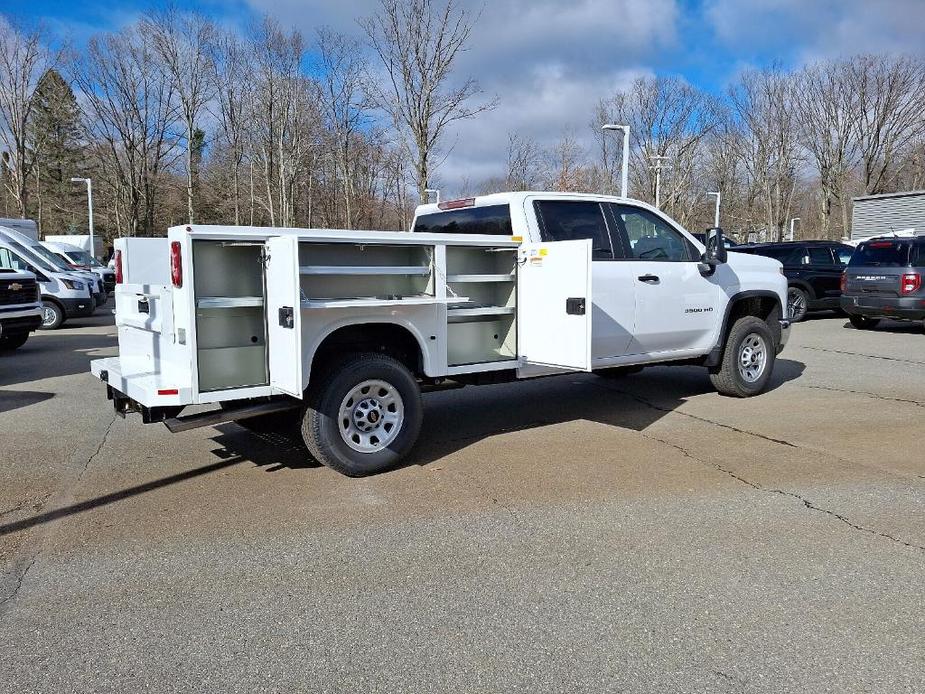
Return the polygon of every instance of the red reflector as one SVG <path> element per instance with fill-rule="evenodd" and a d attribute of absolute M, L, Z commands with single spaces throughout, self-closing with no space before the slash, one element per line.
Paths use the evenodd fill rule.
<path fill-rule="evenodd" d="M 842 273 L 840 281 L 840 291 L 845 294 L 847 287 L 847 273 L 846 271 Z"/>
<path fill-rule="evenodd" d="M 160 389 L 157 391 L 158 395 L 178 395 L 179 390 L 175 388 L 173 389 Z"/>
<path fill-rule="evenodd" d="M 170 247 L 170 264 L 171 278 L 173 286 L 177 288 L 181 288 L 183 279 L 181 251 L 181 244 L 177 241 L 172 241 Z"/>
<path fill-rule="evenodd" d="M 461 199 L 446 201 L 438 203 L 438 208 L 441 210 L 452 210 L 467 207 L 473 207 L 475 204 L 475 198 L 464 198 L 466 199 Z"/>
<path fill-rule="evenodd" d="M 122 250 L 115 250 L 114 256 L 115 276 L 115 282 L 119 284 L 123 283 Z"/>
<path fill-rule="evenodd" d="M 901 279 L 900 290 L 900 294 L 911 294 L 916 292 L 922 287 L 922 276 L 917 273 L 907 273 L 902 275 Z"/>

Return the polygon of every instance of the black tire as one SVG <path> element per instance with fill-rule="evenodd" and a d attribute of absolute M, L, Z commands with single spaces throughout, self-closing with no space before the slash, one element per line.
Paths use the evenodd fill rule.
<path fill-rule="evenodd" d="M 593 373 L 601 377 L 611 379 L 620 379 L 633 374 L 641 372 L 645 366 L 639 365 L 634 365 L 632 366 L 614 367 L 597 370 Z"/>
<path fill-rule="evenodd" d="M 311 454 L 321 463 L 347 476 L 358 477 L 376 473 L 394 466 L 412 449 L 419 435 L 423 414 L 420 389 L 412 373 L 400 362 L 388 356 L 375 353 L 362 353 L 348 356 L 330 367 L 325 378 L 315 387 L 309 387 L 308 402 L 301 424 L 302 437 Z M 340 411 L 351 392 L 368 380 L 387 383 L 399 395 L 403 415 L 396 433 L 381 428 L 383 436 L 391 437 L 383 447 L 373 452 L 364 452 L 355 449 L 346 442 L 355 418 L 340 419 Z M 378 423 L 371 426 L 386 427 L 385 416 L 377 415 Z M 373 391 L 368 391 L 373 399 L 377 396 Z M 361 410 L 358 402 L 353 412 Z M 363 445 L 363 441 L 357 440 L 355 445 Z M 369 434 L 371 442 L 376 431 Z"/>
<path fill-rule="evenodd" d="M 806 291 L 798 287 L 789 287 L 787 297 L 789 318 L 791 322 L 798 322 L 804 319 L 808 310 L 809 295 Z"/>
<path fill-rule="evenodd" d="M 65 316 L 63 308 L 53 301 L 44 301 L 42 306 L 43 316 L 42 314 L 43 322 L 38 328 L 44 330 L 54 330 L 60 328 L 64 322 Z"/>
<path fill-rule="evenodd" d="M 867 330 L 875 328 L 880 323 L 880 319 L 866 317 L 861 315 L 849 314 L 849 320 L 854 327 L 859 330 Z"/>
<path fill-rule="evenodd" d="M 711 381 L 718 392 L 724 395 L 735 397 L 749 397 L 759 394 L 766 389 L 772 374 L 776 358 L 776 348 L 772 334 L 766 322 L 754 316 L 744 316 L 735 321 L 726 339 L 720 366 L 710 374 Z M 747 379 L 740 369 L 740 360 L 744 358 L 743 351 L 745 340 L 752 341 L 753 335 L 763 340 L 764 352 L 764 367 L 754 380 Z"/>
<path fill-rule="evenodd" d="M 0 337 L 0 351 L 11 351 L 17 349 L 26 343 L 29 336 L 29 332 L 19 333 L 5 334 Z"/>

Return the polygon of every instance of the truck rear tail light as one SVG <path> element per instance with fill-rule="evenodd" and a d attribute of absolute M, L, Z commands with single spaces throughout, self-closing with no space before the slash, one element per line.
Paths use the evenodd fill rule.
<path fill-rule="evenodd" d="M 122 250 L 115 250 L 114 257 L 115 281 L 116 284 L 120 284 L 123 283 L 123 275 L 122 254 Z"/>
<path fill-rule="evenodd" d="M 169 389 L 158 389 L 158 395 L 166 396 L 173 395 L 178 395 L 179 390 L 175 388 Z"/>
<path fill-rule="evenodd" d="M 922 285 L 922 276 L 917 273 L 907 273 L 902 275 L 900 286 L 900 294 L 905 295 L 912 294 L 918 291 Z"/>
<path fill-rule="evenodd" d="M 845 293 L 847 289 L 847 272 L 842 272 L 840 280 L 840 292 Z"/>
<path fill-rule="evenodd" d="M 468 207 L 473 207 L 475 204 L 475 198 L 467 198 L 463 199 L 457 199 L 438 203 L 438 208 L 441 210 L 453 210 Z"/>
<path fill-rule="evenodd" d="M 170 264 L 171 278 L 173 286 L 180 289 L 182 286 L 183 275 L 182 268 L 181 245 L 179 241 L 172 241 L 170 247 Z"/>

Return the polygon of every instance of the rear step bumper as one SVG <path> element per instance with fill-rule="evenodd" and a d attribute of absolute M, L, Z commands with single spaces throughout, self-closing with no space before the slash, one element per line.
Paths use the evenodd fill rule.
<path fill-rule="evenodd" d="M 271 401 L 225 409 L 214 410 L 185 416 L 176 416 L 165 419 L 164 423 L 172 433 L 176 433 L 199 427 L 212 426 L 224 423 L 292 410 L 300 406 L 301 402 L 294 400 L 287 400 Z"/>
<path fill-rule="evenodd" d="M 868 317 L 875 317 L 894 318 L 912 320 L 925 320 L 925 297 L 888 297 L 846 296 L 842 295 L 841 300 L 841 307 L 846 313 Z"/>

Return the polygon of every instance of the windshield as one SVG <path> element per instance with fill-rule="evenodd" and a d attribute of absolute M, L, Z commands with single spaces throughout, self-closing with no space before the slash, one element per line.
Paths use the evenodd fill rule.
<path fill-rule="evenodd" d="M 9 245 L 24 255 L 33 264 L 40 269 L 46 272 L 61 272 L 63 269 L 51 253 L 51 263 L 46 260 L 44 254 L 40 256 L 35 253 L 30 253 L 30 250 L 35 250 L 35 247 L 28 249 L 17 242 L 11 241 Z"/>
<path fill-rule="evenodd" d="M 904 267 L 909 264 L 909 254 L 910 246 L 909 242 L 891 241 L 872 241 L 858 246 L 851 258 L 848 266 Z"/>
<path fill-rule="evenodd" d="M 87 251 L 79 250 L 81 251 L 66 251 L 67 255 L 71 258 L 73 263 L 94 267 L 102 267 L 102 264 Z"/>

